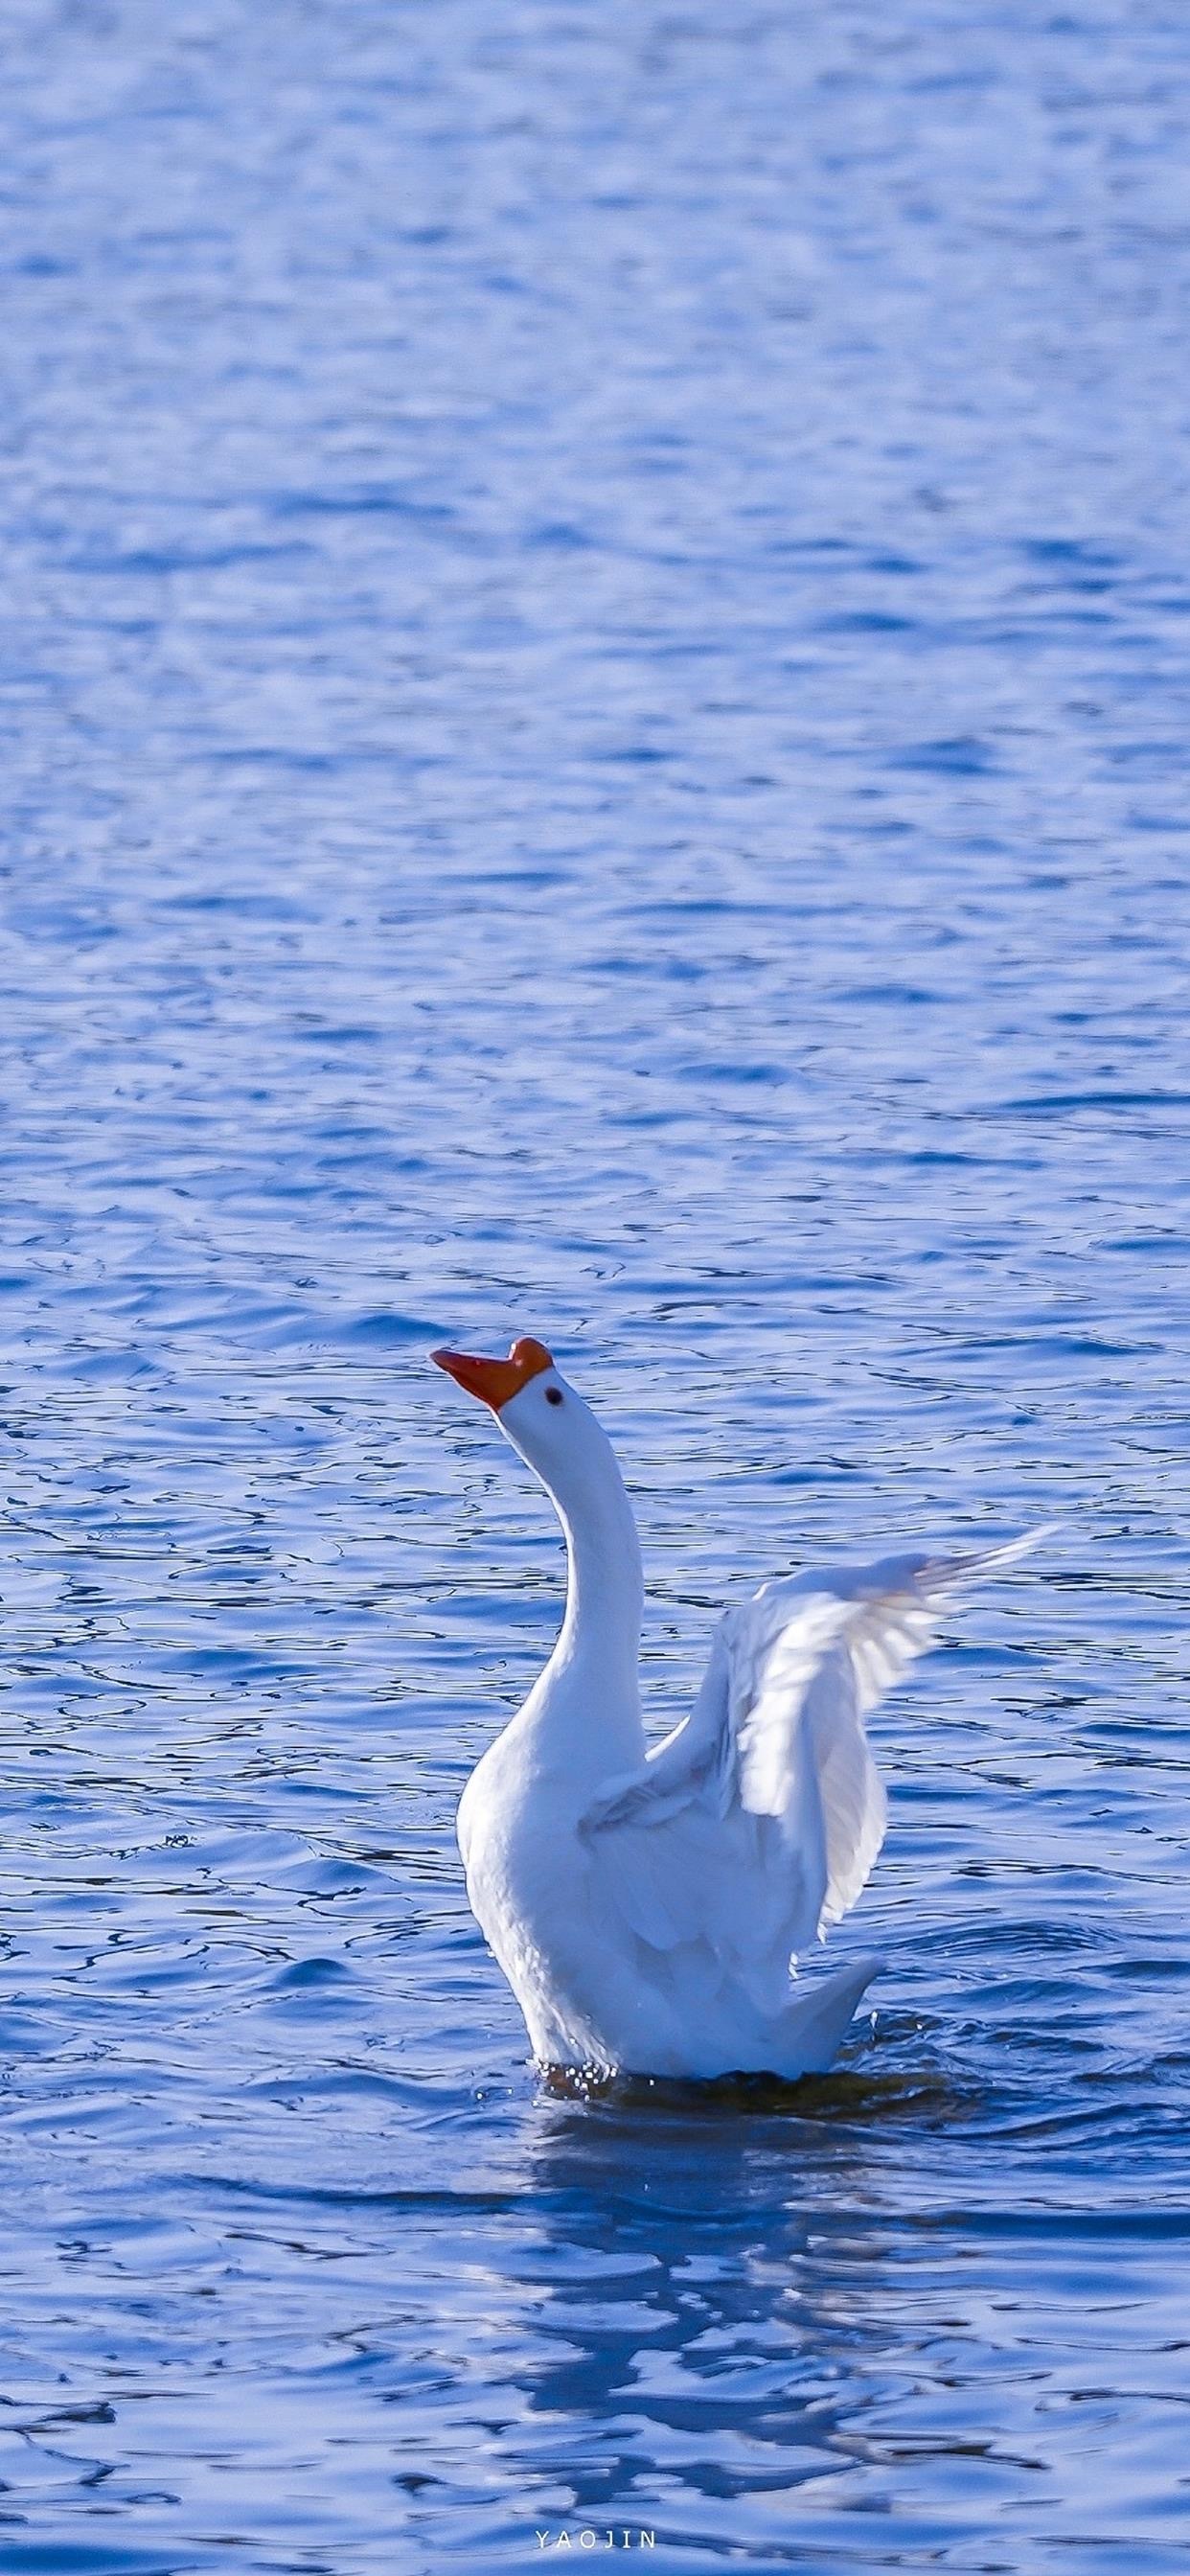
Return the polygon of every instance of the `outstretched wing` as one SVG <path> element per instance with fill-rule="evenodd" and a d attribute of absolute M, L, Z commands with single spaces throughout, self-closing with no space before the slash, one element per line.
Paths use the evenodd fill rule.
<path fill-rule="evenodd" d="M 760 2010 L 777 2010 L 787 1990 L 790 1958 L 856 1903 L 885 1837 L 886 1801 L 866 1742 L 865 1717 L 932 1641 L 944 1607 L 971 1583 L 1014 1562 L 1037 1542 L 1034 1534 L 993 1549 L 950 1556 L 904 1555 L 869 1566 L 772 1582 L 719 1623 L 703 1688 L 689 1717 L 632 1773 L 608 1782 L 583 1816 L 581 1829 L 597 1853 L 601 1888 L 642 1942 L 663 1953 L 693 1945 L 702 1952 L 707 1980 L 739 1979 Z"/>

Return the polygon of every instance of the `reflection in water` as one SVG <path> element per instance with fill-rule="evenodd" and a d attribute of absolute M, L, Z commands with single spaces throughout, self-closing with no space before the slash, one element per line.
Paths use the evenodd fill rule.
<path fill-rule="evenodd" d="M 1167 2354 L 1184 2353 L 1177 2286 L 1186 2225 L 1169 2206 L 1126 2215 L 1085 2184 L 1071 2207 L 1068 2183 L 1020 2202 L 1001 2177 L 997 2140 L 1011 2135 L 1003 2101 L 944 2079 L 902 2032 L 902 2053 L 916 2061 L 900 2078 L 864 2063 L 805 2087 L 609 2084 L 573 2101 L 546 2085 L 518 2127 L 516 2218 L 498 2268 L 485 2274 L 485 2316 L 500 2319 L 500 2403 L 488 2420 L 493 2461 L 514 2528 L 656 2532 L 656 2563 L 674 2575 L 719 2557 L 800 2569 L 928 2566 L 939 2549 L 978 2550 L 993 2520 L 1008 2552 L 1017 2536 L 1044 2528 L 1060 2556 L 1096 2566 L 1100 2542 L 1075 2465 L 1091 2417 L 1120 2465 L 1137 2450 L 1137 2483 L 1119 2468 L 1102 2480 L 1111 2512 L 1153 2517 L 1155 2496 L 1144 2466 L 1148 2394 L 1104 2385 L 1103 2347 L 1161 2335 Z M 948 2175 L 968 2199 L 937 2206 L 930 2177 Z M 1183 2364 L 1164 2362 L 1161 2376 L 1171 2401 L 1187 2391 Z M 1166 2576 L 1161 2546 L 1140 2563 Z"/>
<path fill-rule="evenodd" d="M 864 2388 L 886 2341 L 888 2235 L 864 2206 L 872 2188 L 861 2135 L 826 2120 L 799 2116 L 793 2090 L 783 2111 L 766 2099 L 781 2088 L 715 2087 L 715 2097 L 638 2101 L 634 2094 L 681 2095 L 682 2088 L 633 2086 L 583 2105 L 542 2104 L 527 2156 L 540 2232 L 525 2267 L 535 2325 L 556 2349 L 537 2354 L 522 2383 L 529 2412 L 569 2428 L 558 2459 L 577 2517 L 608 2522 L 648 2519 L 672 2542 L 696 2529 L 705 2547 L 732 2501 L 789 2489 L 844 2462 Z"/>

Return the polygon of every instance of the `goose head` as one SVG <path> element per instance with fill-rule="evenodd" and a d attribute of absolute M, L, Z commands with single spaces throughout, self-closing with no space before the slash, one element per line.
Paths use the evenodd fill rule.
<path fill-rule="evenodd" d="M 566 1521 L 590 1515 L 602 1501 L 622 1496 L 623 1488 L 610 1442 L 585 1401 L 560 1374 L 548 1349 L 537 1339 L 523 1337 L 513 1342 L 507 1358 L 481 1356 L 439 1348 L 429 1356 L 463 1388 L 490 1406 L 503 1433 L 541 1481 Z"/>

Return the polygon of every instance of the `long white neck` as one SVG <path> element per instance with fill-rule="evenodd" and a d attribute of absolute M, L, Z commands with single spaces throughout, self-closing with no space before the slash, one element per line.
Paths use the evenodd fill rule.
<path fill-rule="evenodd" d="M 553 1743 L 570 1766 L 598 1777 L 643 1760 L 645 1747 L 640 1711 L 639 1656 L 643 1603 L 642 1561 L 633 1513 L 609 1441 L 582 1401 L 569 1390 L 565 1449 L 552 1457 L 534 1456 L 528 1438 L 522 1440 L 513 1421 L 506 1424 L 508 1434 L 544 1485 L 561 1522 L 567 1545 L 568 1580 L 565 1616 L 557 1644 L 523 1714 L 542 1744 Z"/>
<path fill-rule="evenodd" d="M 557 1652 L 569 1659 L 595 1657 L 608 1685 L 627 1685 L 634 1704 L 639 1706 L 639 1655 L 643 1605 L 643 1572 L 640 1548 L 632 1508 L 615 1464 L 609 1453 L 614 1482 L 610 1476 L 597 1494 L 586 1494 L 569 1507 L 552 1494 L 567 1544 L 568 1576 L 566 1612 Z"/>

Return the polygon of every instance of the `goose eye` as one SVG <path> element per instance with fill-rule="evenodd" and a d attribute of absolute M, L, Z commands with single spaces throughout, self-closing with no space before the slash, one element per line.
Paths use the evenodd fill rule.
<path fill-rule="evenodd" d="M 551 1404 L 557 1406 L 563 1402 L 563 1396 L 559 1389 L 552 1387 L 546 1389 L 546 1400 Z"/>

